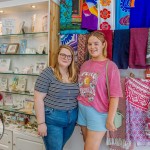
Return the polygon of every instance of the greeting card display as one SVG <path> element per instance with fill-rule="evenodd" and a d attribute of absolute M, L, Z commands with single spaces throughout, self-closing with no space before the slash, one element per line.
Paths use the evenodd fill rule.
<path fill-rule="evenodd" d="M 0 77 L 0 91 L 6 91 L 8 87 L 7 88 L 8 83 L 8 79 L 3 77 Z"/>
<path fill-rule="evenodd" d="M 0 44 L 0 52 L 1 54 L 5 54 L 7 50 L 8 46 L 8 43 L 4 43 Z"/>
<path fill-rule="evenodd" d="M 2 21 L 2 33 L 3 35 L 10 34 L 15 34 L 16 32 L 16 20 L 14 19 L 10 19 L 12 18 L 8 19 L 10 18 L 3 18 Z"/>
<path fill-rule="evenodd" d="M 22 39 L 21 41 L 20 39 L 20 49 L 19 53 L 21 54 L 25 54 L 26 52 L 27 44 L 27 40 L 26 39 Z"/>
<path fill-rule="evenodd" d="M 47 65 L 46 62 L 37 62 L 35 68 L 35 73 L 39 74 L 45 69 Z"/>
<path fill-rule="evenodd" d="M 29 99 L 25 99 L 24 104 L 24 108 L 19 110 L 23 112 L 24 112 L 28 114 L 32 114 L 34 106 L 34 102 L 33 101 Z"/>
<path fill-rule="evenodd" d="M 13 99 L 13 109 L 22 109 L 24 104 L 23 101 L 24 103 L 24 98 L 21 97 L 23 96 L 18 95 L 14 98 L 16 99 Z"/>
<path fill-rule="evenodd" d="M 0 72 L 5 72 L 9 71 L 10 63 L 10 59 L 0 59 Z"/>
<path fill-rule="evenodd" d="M 5 93 L 4 98 L 4 105 L 6 105 L 10 106 L 11 105 L 12 107 L 13 103 L 13 98 L 11 94 L 7 93 Z"/>
<path fill-rule="evenodd" d="M 19 77 L 17 88 L 17 90 L 21 92 L 25 92 L 26 89 L 27 79 L 23 77 L 21 77 L 20 79 Z"/>

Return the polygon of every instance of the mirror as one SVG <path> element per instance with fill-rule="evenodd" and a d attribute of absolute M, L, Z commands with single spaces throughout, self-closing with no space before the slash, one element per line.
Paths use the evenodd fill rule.
<path fill-rule="evenodd" d="M 3 115 L 4 114 L 0 113 L 0 140 L 3 136 L 4 132 L 4 128 Z"/>

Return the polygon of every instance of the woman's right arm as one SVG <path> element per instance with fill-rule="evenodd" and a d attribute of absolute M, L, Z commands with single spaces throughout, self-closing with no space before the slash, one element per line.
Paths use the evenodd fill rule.
<path fill-rule="evenodd" d="M 47 134 L 47 127 L 45 123 L 45 116 L 44 105 L 44 101 L 43 101 L 46 95 L 46 93 L 39 92 L 35 90 L 34 93 L 34 103 L 37 120 L 38 126 L 38 135 L 42 136 L 46 136 Z"/>

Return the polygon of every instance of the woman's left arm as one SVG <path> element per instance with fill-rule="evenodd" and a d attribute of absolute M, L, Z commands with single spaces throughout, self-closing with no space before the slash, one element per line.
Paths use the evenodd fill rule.
<path fill-rule="evenodd" d="M 119 99 L 120 98 L 114 97 L 110 97 L 109 108 L 108 115 L 106 123 L 106 128 L 111 131 L 116 131 L 117 129 L 114 124 L 114 118 L 117 110 Z"/>

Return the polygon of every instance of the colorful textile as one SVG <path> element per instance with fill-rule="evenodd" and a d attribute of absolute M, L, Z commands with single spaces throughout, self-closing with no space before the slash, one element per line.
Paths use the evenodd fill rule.
<path fill-rule="evenodd" d="M 146 64 L 149 65 L 150 65 L 150 30 L 149 28 L 148 39 L 147 47 L 146 56 Z"/>
<path fill-rule="evenodd" d="M 115 17 L 115 29 L 129 29 L 129 25 L 130 11 L 130 0 L 116 0 L 116 4 Z"/>
<path fill-rule="evenodd" d="M 82 8 L 83 0 L 72 0 L 73 5 L 72 6 L 72 22 L 81 22 L 81 21 L 82 17 L 81 19 L 82 13 Z"/>
<path fill-rule="evenodd" d="M 98 18 L 98 29 L 101 30 L 113 30 L 114 28 L 114 15 L 113 17 L 114 12 L 113 12 L 115 7 L 113 2 L 110 0 L 97 0 L 99 1 L 98 4 L 98 15 L 99 13 Z"/>
<path fill-rule="evenodd" d="M 72 0 L 61 0 L 60 3 L 60 28 L 65 29 L 63 28 L 67 28 L 68 25 L 71 24 L 72 20 Z"/>
<path fill-rule="evenodd" d="M 86 106 L 90 106 L 97 110 L 99 112 L 108 112 L 109 103 L 108 99 L 108 95 L 106 95 L 107 91 L 106 84 L 106 64 L 108 60 L 100 61 L 94 61 L 91 59 L 87 61 L 81 66 L 80 73 L 78 81 L 79 81 L 80 93 L 78 97 L 77 98 L 81 104 L 85 105 Z M 122 93 L 120 79 L 120 73 L 117 67 L 114 62 L 110 61 L 109 60 L 108 70 L 109 86 L 110 92 L 110 96 L 117 97 L 122 97 Z"/>
<path fill-rule="evenodd" d="M 132 68 L 137 68 L 142 69 L 146 68 L 146 53 L 148 37 L 148 28 L 134 28 L 130 29 L 130 42 L 129 59 L 129 67 Z"/>
<path fill-rule="evenodd" d="M 66 34 L 85 34 L 90 33 L 86 30 L 64 30 L 59 32 L 61 33 L 59 34 L 63 34 L 61 35 Z"/>
<path fill-rule="evenodd" d="M 130 11 L 130 28 L 145 28 L 150 27 L 150 12 L 149 14 L 150 8 L 150 0 L 135 0 L 135 7 L 132 7 Z"/>
<path fill-rule="evenodd" d="M 78 43 L 77 47 L 78 57 L 78 65 L 79 69 L 80 67 L 84 62 L 86 58 L 85 58 L 88 52 L 87 49 L 86 45 L 87 41 L 88 34 L 81 35 L 81 33 L 78 37 Z"/>
<path fill-rule="evenodd" d="M 79 61 L 77 59 L 77 49 L 78 35 L 76 34 L 67 34 L 65 35 L 60 35 L 60 41 L 62 45 L 67 44 L 65 45 L 70 45 L 74 50 L 75 58 L 75 62 Z"/>
<path fill-rule="evenodd" d="M 119 98 L 119 100 L 118 109 L 120 110 L 124 117 L 122 124 L 122 126 L 121 127 L 116 130 L 118 131 L 112 132 L 107 132 L 107 136 L 106 141 L 107 145 L 110 145 L 110 149 L 115 150 L 129 150 L 130 148 L 130 150 L 134 147 L 131 148 L 131 142 L 127 142 L 126 139 L 126 117 L 125 119 L 126 111 L 126 105 L 125 90 L 125 78 L 121 78 L 121 85 L 123 93 L 123 97 L 121 98 Z"/>
<path fill-rule="evenodd" d="M 84 28 L 88 29 L 89 30 L 97 30 L 98 19 L 98 15 L 97 6 L 96 7 L 97 0 L 93 1 L 95 0 L 87 0 L 85 1 L 87 2 L 83 3 L 82 14 L 82 22 L 81 27 Z"/>
<path fill-rule="evenodd" d="M 119 69 L 127 69 L 129 64 L 128 65 L 129 57 L 129 50 L 130 34 L 130 30 L 126 29 L 127 30 L 114 30 L 114 35 L 113 50 L 113 61 L 115 62 Z"/>
<path fill-rule="evenodd" d="M 102 31 L 105 35 L 105 38 L 107 42 L 107 59 L 108 57 L 111 61 L 112 59 L 112 50 L 113 40 L 112 42 L 113 38 L 113 31 L 111 30 L 100 30 L 101 33 Z"/>
<path fill-rule="evenodd" d="M 149 102 L 150 94 L 150 80 L 143 79 L 127 78 L 126 79 L 125 83 L 126 101 L 126 139 L 129 143 L 130 141 L 133 142 L 140 143 L 140 145 L 145 145 L 146 143 L 150 144 L 150 140 L 146 137 L 145 130 L 146 110 L 147 112 Z"/>
<path fill-rule="evenodd" d="M 145 133 L 148 139 L 150 139 L 150 101 L 148 107 L 148 108 L 146 116 L 146 121 L 145 119 L 146 123 L 145 128 Z"/>

